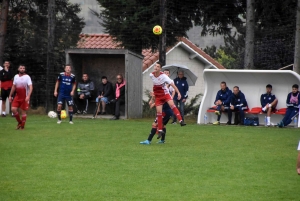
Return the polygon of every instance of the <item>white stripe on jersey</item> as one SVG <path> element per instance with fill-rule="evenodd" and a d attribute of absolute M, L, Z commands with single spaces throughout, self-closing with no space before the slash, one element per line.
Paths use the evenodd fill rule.
<path fill-rule="evenodd" d="M 172 81 L 167 75 L 162 72 L 161 71 L 158 77 L 157 77 L 153 74 L 155 73 L 150 73 L 150 78 L 152 79 L 153 83 L 153 90 L 154 94 L 159 96 L 165 94 L 169 94 L 169 90 L 166 85 L 166 83 L 169 84 L 173 83 L 173 79 Z"/>

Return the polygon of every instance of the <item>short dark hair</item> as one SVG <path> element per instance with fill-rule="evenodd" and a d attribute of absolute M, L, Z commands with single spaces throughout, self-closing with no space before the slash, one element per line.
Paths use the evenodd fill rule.
<path fill-rule="evenodd" d="M 19 65 L 18 69 L 20 66 L 24 66 L 25 68 L 27 67 L 23 64 L 19 64 Z"/>
<path fill-rule="evenodd" d="M 103 79 L 107 79 L 107 77 L 106 76 L 102 76 L 101 79 L 102 80 Z"/>
<path fill-rule="evenodd" d="M 298 84 L 295 84 L 291 87 L 293 88 L 297 88 L 298 89 L 299 88 Z"/>
<path fill-rule="evenodd" d="M 159 61 L 155 64 L 159 64 L 161 68 L 163 66 L 162 62 Z"/>
<path fill-rule="evenodd" d="M 65 67 L 64 68 L 67 66 L 73 67 L 70 65 L 72 64 L 65 64 Z"/>
<path fill-rule="evenodd" d="M 162 71 L 166 71 L 170 72 L 170 70 L 169 69 L 165 69 Z"/>
<path fill-rule="evenodd" d="M 272 90 L 272 85 L 271 84 L 267 84 L 266 87 L 267 88 L 271 88 Z"/>
<path fill-rule="evenodd" d="M 4 60 L 3 65 L 6 61 L 7 62 L 11 65 L 11 62 L 7 60 Z"/>
<path fill-rule="evenodd" d="M 225 84 L 226 87 L 227 85 L 225 81 L 224 81 L 222 81 L 221 84 Z"/>
<path fill-rule="evenodd" d="M 239 91 L 239 87 L 238 86 L 234 86 L 233 88 L 237 88 Z"/>

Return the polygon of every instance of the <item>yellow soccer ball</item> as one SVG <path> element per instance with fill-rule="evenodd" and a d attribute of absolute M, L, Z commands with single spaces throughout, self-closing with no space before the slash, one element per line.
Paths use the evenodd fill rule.
<path fill-rule="evenodd" d="M 67 114 L 65 110 L 62 110 L 61 113 L 61 118 L 63 119 L 67 118 Z"/>
<path fill-rule="evenodd" d="M 162 27 L 158 25 L 156 25 L 155 27 L 154 25 L 153 32 L 155 35 L 160 35 L 162 32 Z"/>

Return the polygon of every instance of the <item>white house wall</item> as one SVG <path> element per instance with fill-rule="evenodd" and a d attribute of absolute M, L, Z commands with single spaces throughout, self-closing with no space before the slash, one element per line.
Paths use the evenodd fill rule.
<path fill-rule="evenodd" d="M 189 89 L 189 94 L 188 92 L 189 97 L 188 102 L 193 97 L 200 93 L 204 94 L 204 84 L 203 77 L 204 65 L 200 60 L 196 58 L 192 59 L 189 59 L 189 53 L 185 50 L 179 46 L 179 47 L 174 48 L 172 51 L 167 54 L 166 61 L 166 65 L 174 64 L 175 63 L 184 65 L 191 69 L 191 70 L 198 78 L 196 82 L 195 86 L 190 86 Z M 148 90 L 152 91 L 152 87 L 153 87 L 152 81 L 149 76 L 149 75 L 153 70 L 153 69 L 154 64 L 152 67 L 143 72 L 143 91 Z M 144 92 L 143 94 L 143 100 L 148 100 Z"/>

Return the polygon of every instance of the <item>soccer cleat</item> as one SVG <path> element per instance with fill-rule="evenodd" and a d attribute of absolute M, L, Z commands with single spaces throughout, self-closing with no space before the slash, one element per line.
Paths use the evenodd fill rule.
<path fill-rule="evenodd" d="M 166 142 L 163 140 L 161 140 L 156 143 L 160 144 L 164 144 Z"/>
<path fill-rule="evenodd" d="M 215 114 L 219 116 L 220 115 L 220 111 L 216 110 L 218 111 L 215 111 Z"/>
<path fill-rule="evenodd" d="M 159 130 L 158 133 L 157 139 L 159 139 L 163 136 L 161 135 L 166 133 L 163 131 L 163 130 Z"/>
<path fill-rule="evenodd" d="M 282 128 L 284 126 L 282 121 L 280 122 L 276 125 L 280 128 Z"/>
<path fill-rule="evenodd" d="M 212 124 L 214 125 L 220 125 L 220 123 L 221 122 L 217 121 Z"/>
<path fill-rule="evenodd" d="M 180 124 L 181 126 L 185 126 L 186 124 L 183 120 L 179 122 L 181 123 Z"/>
<path fill-rule="evenodd" d="M 229 121 L 225 124 L 227 125 L 231 125 L 233 124 Z"/>
<path fill-rule="evenodd" d="M 83 114 L 87 114 L 87 111 L 85 110 L 84 109 Z"/>
<path fill-rule="evenodd" d="M 141 141 L 140 144 L 150 145 L 152 143 L 148 140 L 144 140 L 146 141 Z"/>
<path fill-rule="evenodd" d="M 63 121 L 59 120 L 58 119 L 57 124 L 61 124 L 61 122 Z"/>
<path fill-rule="evenodd" d="M 74 124 L 71 120 L 69 123 L 70 124 Z"/>
<path fill-rule="evenodd" d="M 170 124 L 174 124 L 174 125 L 178 123 L 175 121 L 174 121 Z"/>
<path fill-rule="evenodd" d="M 20 129 L 22 127 L 22 123 L 18 123 L 17 128 L 16 126 L 16 130 Z"/>

